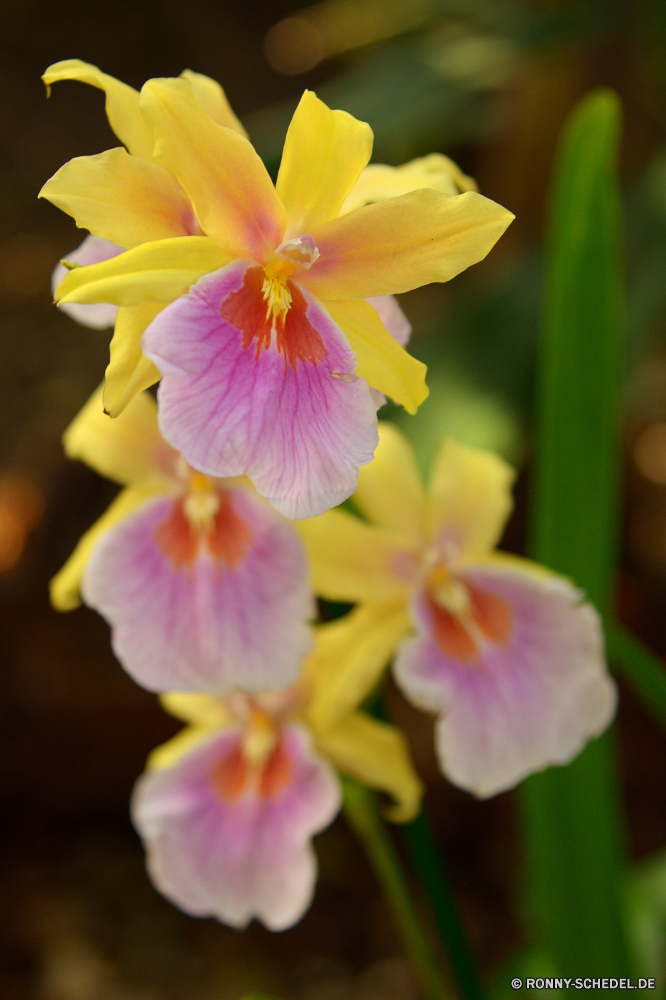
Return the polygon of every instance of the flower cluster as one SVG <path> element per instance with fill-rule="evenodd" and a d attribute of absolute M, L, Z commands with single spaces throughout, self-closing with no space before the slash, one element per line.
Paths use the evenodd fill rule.
<path fill-rule="evenodd" d="M 123 486 L 110 508 L 88 531 L 50 587 L 54 607 L 68 611 L 83 599 L 110 623 L 115 655 L 137 683 L 160 695 L 163 707 L 188 724 L 172 741 L 154 751 L 132 797 L 132 818 L 146 845 L 149 872 L 157 888 L 184 910 L 243 928 L 255 916 L 276 931 L 298 921 L 312 898 L 317 868 L 310 838 L 330 823 L 341 805 L 338 771 L 389 795 L 388 817 L 400 823 L 415 817 L 423 790 L 401 730 L 362 709 L 395 652 L 394 676 L 409 700 L 438 715 L 436 743 L 442 771 L 450 780 L 482 797 L 510 788 L 532 771 L 570 760 L 613 716 L 616 691 L 606 672 L 598 616 L 571 583 L 524 560 L 493 552 L 510 510 L 512 472 L 497 456 L 445 442 L 435 465 L 431 493 L 425 496 L 408 445 L 394 427 L 376 420 L 387 395 L 413 413 L 426 395 L 425 368 L 405 351 L 411 328 L 392 295 L 434 281 L 446 281 L 487 254 L 512 219 L 511 213 L 484 197 L 452 161 L 437 153 L 397 168 L 369 164 L 373 140 L 369 126 L 305 93 L 291 121 L 275 186 L 216 82 L 198 74 L 147 81 L 140 94 L 90 65 L 71 59 L 48 68 L 45 83 L 74 78 L 105 91 L 109 123 L 124 146 L 66 163 L 40 192 L 90 233 L 54 272 L 55 300 L 76 319 L 94 328 L 114 326 L 105 380 L 64 433 L 65 451 Z M 336 621 L 315 624 L 315 595 L 355 606 Z M 351 495 L 360 517 L 332 508 Z M 146 390 L 158 380 L 157 402 Z"/>

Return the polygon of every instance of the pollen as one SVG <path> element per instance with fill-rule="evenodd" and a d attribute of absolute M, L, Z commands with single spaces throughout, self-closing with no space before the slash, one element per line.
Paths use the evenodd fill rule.
<path fill-rule="evenodd" d="M 183 502 L 183 511 L 193 530 L 198 534 L 208 534 L 213 529 L 216 515 L 220 508 L 220 495 L 212 486 L 212 480 L 207 476 L 196 472 L 190 479 L 190 489 Z"/>
<path fill-rule="evenodd" d="M 305 235 L 282 243 L 276 250 L 272 259 L 264 270 L 264 279 L 262 287 L 262 296 L 266 304 L 266 320 L 273 332 L 284 327 L 286 316 L 292 304 L 292 294 L 288 285 L 288 279 L 300 268 L 308 269 L 321 256 L 312 236 Z"/>
<path fill-rule="evenodd" d="M 270 325 L 272 331 L 276 331 L 278 327 L 283 328 L 287 313 L 292 303 L 292 295 L 284 279 L 280 274 L 273 277 L 265 277 L 262 288 L 262 298 L 267 303 L 266 320 Z"/>

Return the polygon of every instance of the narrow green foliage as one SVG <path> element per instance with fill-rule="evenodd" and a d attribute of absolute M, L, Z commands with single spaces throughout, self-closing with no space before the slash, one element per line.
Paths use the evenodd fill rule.
<path fill-rule="evenodd" d="M 389 905 L 404 946 L 427 1000 L 449 1000 L 453 995 L 444 982 L 435 957 L 431 949 L 426 931 L 419 916 L 400 858 L 379 812 L 376 795 L 362 785 L 349 779 L 342 779 L 343 789 L 343 811 L 348 824 L 361 842 Z"/>
<path fill-rule="evenodd" d="M 473 958 L 460 923 L 457 906 L 447 872 L 435 841 L 431 826 L 425 814 L 421 813 L 414 820 L 403 827 L 403 833 L 409 855 L 423 890 L 429 901 L 437 928 L 446 947 L 449 960 L 461 994 L 465 1000 L 482 1000 L 484 993 L 477 974 Z"/>
<path fill-rule="evenodd" d="M 588 94 L 573 111 L 564 130 L 556 166 L 549 221 L 546 295 L 543 315 L 532 510 L 531 554 L 540 562 L 575 579 L 604 616 L 611 606 L 617 555 L 619 462 L 619 426 L 623 377 L 624 327 L 621 206 L 617 173 L 617 155 L 621 113 L 617 96 L 605 88 Z M 621 910 L 623 836 L 611 734 L 592 743 L 573 764 L 536 775 L 523 784 L 522 799 L 529 885 L 529 903 L 536 921 L 537 945 L 550 953 L 560 976 L 630 976 L 623 937 Z"/>
<path fill-rule="evenodd" d="M 666 666 L 646 647 L 637 639 L 620 626 L 609 625 L 606 632 L 607 646 L 609 658 L 613 664 L 617 665 L 626 679 L 649 712 L 666 728 Z"/>

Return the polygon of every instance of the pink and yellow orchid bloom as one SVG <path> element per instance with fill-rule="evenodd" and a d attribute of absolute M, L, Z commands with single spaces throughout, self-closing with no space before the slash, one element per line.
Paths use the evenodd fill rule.
<path fill-rule="evenodd" d="M 111 261 L 70 271 L 57 294 L 62 302 L 111 302 L 120 306 L 153 309 L 157 314 L 143 335 L 143 352 L 163 374 L 159 392 L 161 432 L 195 469 L 214 476 L 245 475 L 285 515 L 298 519 L 327 509 L 354 491 L 358 467 L 370 461 L 376 444 L 376 416 L 369 385 L 414 411 L 425 396 L 424 368 L 395 343 L 366 298 L 404 291 L 431 281 L 445 281 L 485 256 L 512 219 L 511 213 L 473 191 L 453 196 L 428 186 L 338 215 L 371 154 L 372 134 L 368 126 L 339 111 L 331 111 L 311 93 L 304 94 L 290 126 L 276 187 L 248 141 L 236 131 L 219 125 L 203 110 L 188 79 L 149 80 L 140 94 L 139 109 L 154 138 L 153 160 L 185 190 L 202 234 L 143 241 Z M 99 198 L 100 215 L 116 214 L 116 206 Z"/>
<path fill-rule="evenodd" d="M 380 442 L 374 462 L 361 471 L 354 501 L 367 523 L 340 509 L 297 525 L 310 557 L 315 591 L 330 600 L 357 602 L 367 617 L 366 643 L 371 647 L 393 629 L 396 680 L 413 704 L 438 714 L 436 746 L 442 772 L 455 784 L 484 798 L 510 788 L 529 774 L 573 759 L 588 741 L 608 727 L 616 707 L 616 688 L 605 667 L 601 623 L 594 609 L 568 580 L 524 559 L 494 551 L 511 509 L 512 469 L 496 455 L 445 441 L 435 462 L 430 492 L 424 493 L 410 446 L 393 424 L 380 424 Z M 364 682 L 370 688 L 380 677 L 376 660 L 369 660 Z"/>
<path fill-rule="evenodd" d="M 43 187 L 39 194 L 75 218 L 76 225 L 94 235 L 66 259 L 84 266 L 103 261 L 146 241 L 201 233 L 190 201 L 174 175 L 154 161 L 152 132 L 139 107 L 139 92 L 87 63 L 72 58 L 49 66 L 43 77 L 48 92 L 53 83 L 65 80 L 77 80 L 102 90 L 106 98 L 106 111 L 110 126 L 125 147 L 112 149 L 97 155 L 78 157 L 65 164 Z M 62 305 L 78 322 L 98 328 L 116 323 L 104 387 L 104 408 L 115 417 L 137 393 L 159 380 L 161 374 L 141 352 L 141 335 L 161 307 L 154 304 L 118 308 L 109 302 L 93 306 L 73 303 Z M 180 76 L 189 83 L 201 108 L 217 123 L 245 135 L 243 127 L 231 109 L 221 86 L 207 76 L 186 70 Z M 55 271 L 61 281 L 67 271 L 61 264 Z"/>
<path fill-rule="evenodd" d="M 65 450 L 70 457 L 82 459 L 94 469 L 125 486 L 112 505 L 83 538 L 68 562 L 51 583 L 51 597 L 55 606 L 64 611 L 84 600 L 110 622 L 114 652 L 129 674 L 148 690 L 205 690 L 221 696 L 240 687 L 251 692 L 281 688 L 297 679 L 303 657 L 312 645 L 313 633 L 309 623 L 314 611 L 303 547 L 294 529 L 244 482 L 215 480 L 191 469 L 158 433 L 155 400 L 142 392 L 114 422 L 104 415 L 98 389 L 64 434 Z"/>
<path fill-rule="evenodd" d="M 340 808 L 341 794 L 334 768 L 388 794 L 395 802 L 388 816 L 399 823 L 412 819 L 419 808 L 423 785 L 415 772 L 401 731 L 356 709 L 359 701 L 345 703 L 332 726 L 321 726 L 313 707 L 325 701 L 337 705 L 337 686 L 333 682 L 339 667 L 350 671 L 363 622 L 351 616 L 320 627 L 314 652 L 306 660 L 301 681 L 284 691 L 251 696 L 238 693 L 221 700 L 200 694 L 170 694 L 161 698 L 165 709 L 188 723 L 187 728 L 151 755 L 146 773 L 139 779 L 132 800 L 132 819 L 146 846 L 148 870 L 157 889 L 188 914 L 210 916 L 240 929 L 256 917 L 272 930 L 283 930 L 298 921 L 311 903 L 316 879 L 316 861 L 310 838 L 331 823 Z"/>
<path fill-rule="evenodd" d="M 47 86 L 62 80 L 79 80 L 105 91 L 109 123 L 127 149 L 115 149 L 96 156 L 78 157 L 64 165 L 44 186 L 39 194 L 72 216 L 79 227 L 97 234 L 86 237 L 81 247 L 66 256 L 68 263 L 86 266 L 106 260 L 139 243 L 167 236 L 201 234 L 201 230 L 187 196 L 173 174 L 169 179 L 155 161 L 139 102 L 140 93 L 81 60 L 68 60 L 51 65 L 42 78 Z M 342 206 L 341 214 L 380 200 L 427 186 L 452 196 L 477 187 L 450 159 L 436 153 L 396 168 L 383 165 L 366 166 Z M 138 392 L 159 380 L 160 373 L 141 351 L 141 334 L 160 308 L 120 307 L 119 320 L 112 340 L 103 396 L 105 411 L 115 417 Z M 186 69 L 181 76 L 191 82 L 197 100 L 215 122 L 245 135 L 242 125 L 234 115 L 218 82 Z M 63 302 L 60 307 L 80 324 L 99 329 L 114 325 L 119 307 L 109 303 L 86 304 Z M 407 341 L 409 325 L 393 296 L 380 296 L 369 300 L 379 313 L 382 323 L 402 347 Z M 68 271 L 62 262 L 56 266 L 52 279 L 54 293 Z M 125 240 L 121 247 L 108 237 Z M 104 206 L 113 206 L 113 212 L 104 212 Z"/>

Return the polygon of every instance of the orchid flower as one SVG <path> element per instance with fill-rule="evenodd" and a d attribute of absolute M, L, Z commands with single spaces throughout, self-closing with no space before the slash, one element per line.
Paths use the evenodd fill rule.
<path fill-rule="evenodd" d="M 185 194 L 201 233 L 145 240 L 147 224 L 140 220 L 143 189 L 125 169 L 122 180 L 111 159 L 127 166 L 126 151 L 109 151 L 95 191 L 90 183 L 88 157 L 79 171 L 69 163 L 69 193 L 48 186 L 43 193 L 75 215 L 76 191 L 92 190 L 86 224 L 90 231 L 132 248 L 107 262 L 69 272 L 56 295 L 63 302 L 106 302 L 153 311 L 154 318 L 143 334 L 143 353 L 163 374 L 158 398 L 162 433 L 195 469 L 214 476 L 246 475 L 283 514 L 295 518 L 324 511 L 354 491 L 358 467 L 370 461 L 376 444 L 376 413 L 369 385 L 414 411 L 426 394 L 423 367 L 397 346 L 365 298 L 407 290 L 433 280 L 445 281 L 487 254 L 513 217 L 509 212 L 473 191 L 453 196 L 428 186 L 337 216 L 370 156 L 373 136 L 369 127 L 341 111 L 332 111 L 306 91 L 290 125 L 276 188 L 249 142 L 236 130 L 219 125 L 205 112 L 188 78 L 148 81 L 135 107 L 143 126 L 154 136 L 153 163 Z M 121 182 L 126 189 L 121 202 L 135 205 L 127 225 L 129 239 L 121 238 L 122 215 L 111 193 Z"/>
<path fill-rule="evenodd" d="M 43 78 L 48 90 L 53 82 L 69 79 L 87 83 L 105 91 L 109 123 L 128 150 L 116 149 L 97 156 L 76 158 L 63 166 L 44 186 L 39 194 L 73 216 L 79 227 L 125 239 L 123 247 L 100 235 L 89 235 L 76 250 L 66 255 L 67 263 L 85 266 L 113 258 L 129 247 L 158 237 L 201 233 L 190 201 L 175 177 L 165 178 L 165 171 L 155 165 L 139 105 L 139 92 L 81 60 L 66 60 L 49 67 Z M 476 189 L 473 180 L 464 176 L 454 162 L 438 153 L 395 168 L 376 164 L 365 168 L 340 210 L 345 213 L 363 205 L 421 187 L 431 187 L 452 195 Z M 141 352 L 141 335 L 155 313 L 151 310 L 121 307 L 119 322 L 112 340 L 103 396 L 104 409 L 112 416 L 117 416 L 135 394 L 159 380 L 161 374 Z M 191 82 L 196 98 L 207 113 L 219 124 L 247 134 L 232 111 L 220 85 L 209 77 L 186 70 L 180 75 Z M 114 325 L 119 307 L 109 303 L 60 303 L 61 309 L 81 324 L 98 329 Z M 409 324 L 393 296 L 379 296 L 371 300 L 388 332 L 404 347 L 408 338 Z M 99 206 L 100 188 L 116 207 L 113 217 L 100 220 Z M 59 262 L 52 275 L 53 294 L 66 275 L 67 267 Z M 137 202 L 141 203 L 144 216 L 142 228 L 137 229 Z M 126 185 L 128 174 L 133 182 Z"/>
<path fill-rule="evenodd" d="M 54 606 L 65 611 L 80 603 L 79 594 L 111 624 L 113 649 L 130 676 L 149 690 L 204 690 L 221 696 L 239 687 L 251 692 L 285 687 L 297 678 L 303 656 L 312 645 L 313 633 L 308 621 L 315 614 L 304 551 L 296 531 L 244 482 L 215 480 L 191 469 L 158 433 L 155 402 L 146 392 L 136 397 L 114 422 L 104 415 L 98 389 L 63 435 L 68 456 L 82 459 L 94 469 L 125 486 L 111 506 L 83 538 L 50 587 Z"/>
<path fill-rule="evenodd" d="M 132 799 L 132 819 L 146 846 L 148 871 L 157 889 L 187 913 L 212 917 L 241 929 L 255 916 L 272 930 L 283 930 L 299 920 L 311 902 L 316 878 L 316 861 L 310 838 L 331 823 L 340 808 L 341 794 L 334 768 L 390 795 L 395 802 L 388 816 L 399 823 L 410 820 L 418 811 L 422 790 L 401 731 L 358 710 L 358 699 L 347 700 L 338 713 L 339 687 L 335 681 L 339 669 L 352 674 L 359 642 L 363 642 L 364 614 L 353 614 L 318 628 L 315 650 L 305 662 L 302 680 L 283 691 L 252 695 L 237 693 L 220 700 L 198 693 L 163 695 L 165 709 L 188 723 L 188 727 L 150 756 L 146 773 L 138 781 Z M 334 707 L 335 723 L 324 727 L 318 722 L 322 703 Z M 380 643 L 373 656 L 381 660 L 386 651 Z"/>
<path fill-rule="evenodd" d="M 339 509 L 297 525 L 310 557 L 315 590 L 329 600 L 357 602 L 367 615 L 367 644 L 380 641 L 390 624 L 395 636 L 395 678 L 407 697 L 416 705 L 437 714 L 436 745 L 441 771 L 455 784 L 484 798 L 510 788 L 529 774 L 573 759 L 588 741 L 608 727 L 616 707 L 616 688 L 606 669 L 600 618 L 578 589 L 565 578 L 527 560 L 494 550 L 511 510 L 512 469 L 497 455 L 446 441 L 437 455 L 429 495 L 424 494 L 411 448 L 395 426 L 383 422 L 375 462 L 362 470 L 353 502 L 368 522 Z M 370 690 L 381 675 L 376 660 L 368 661 L 365 685 Z"/>

